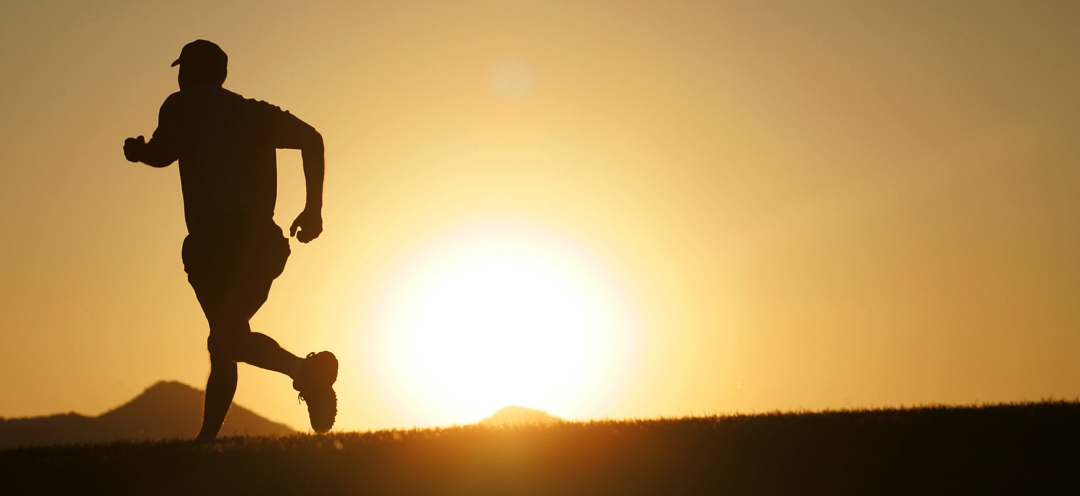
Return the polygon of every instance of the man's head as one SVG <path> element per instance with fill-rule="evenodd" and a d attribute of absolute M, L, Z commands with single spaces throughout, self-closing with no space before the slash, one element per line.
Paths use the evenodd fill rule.
<path fill-rule="evenodd" d="M 222 85 L 226 78 L 228 58 L 224 51 L 217 45 L 209 41 L 199 39 L 187 44 L 183 48 L 179 58 L 171 66 L 181 65 L 178 76 L 178 82 L 181 90 L 197 84 L 209 84 Z"/>

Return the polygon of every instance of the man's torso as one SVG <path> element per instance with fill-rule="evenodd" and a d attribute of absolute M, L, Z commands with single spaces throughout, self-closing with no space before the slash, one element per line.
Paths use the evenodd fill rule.
<path fill-rule="evenodd" d="M 272 219 L 276 201 L 277 180 L 276 163 L 276 148 L 282 147 L 282 136 L 303 123 L 288 113 L 267 103 L 248 99 L 218 86 L 200 85 L 172 94 L 162 106 L 158 129 L 153 139 L 165 139 L 174 149 L 179 162 L 188 231 L 195 231 L 212 217 L 237 211 L 258 218 Z"/>

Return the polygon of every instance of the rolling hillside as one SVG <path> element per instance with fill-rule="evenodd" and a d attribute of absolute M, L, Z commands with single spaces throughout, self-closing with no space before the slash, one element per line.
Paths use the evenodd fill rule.
<path fill-rule="evenodd" d="M 126 404 L 95 417 L 71 413 L 40 417 L 0 419 L 0 448 L 68 443 L 97 443 L 121 440 L 155 440 L 193 437 L 198 432 L 201 422 L 203 395 L 202 391 L 178 382 L 161 381 L 155 384 Z M 282 435 L 296 432 L 288 426 L 268 420 L 243 407 L 233 404 L 221 432 L 221 436 L 240 435 Z"/>

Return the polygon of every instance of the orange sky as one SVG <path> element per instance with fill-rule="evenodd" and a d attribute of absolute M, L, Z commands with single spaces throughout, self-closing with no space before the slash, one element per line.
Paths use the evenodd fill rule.
<path fill-rule="evenodd" d="M 7 233 L 0 247 L 0 417 L 74 411 L 95 415 L 128 399 L 156 380 L 173 379 L 201 387 L 207 371 L 206 325 L 182 269 L 179 247 L 185 233 L 177 168 L 156 170 L 124 161 L 123 138 L 152 133 L 160 103 L 177 88 L 172 62 L 184 44 L 199 37 L 217 42 L 231 57 L 226 88 L 288 109 L 321 131 L 327 146 L 326 233 L 310 245 L 298 246 L 253 326 L 300 354 L 330 348 L 342 358 L 340 427 L 361 429 L 477 420 L 417 410 L 386 382 L 396 371 L 377 366 L 381 340 L 395 329 L 379 320 L 409 268 L 481 239 L 553 253 L 575 280 L 593 281 L 617 309 L 610 332 L 610 381 L 587 402 L 551 412 L 568 418 L 643 416 L 784 409 L 1010 401 L 1080 397 L 1080 6 L 1073 2 L 917 2 L 872 6 L 864 2 L 340 2 L 229 3 L 9 2 L 0 6 L 0 223 Z M 306 428 L 306 415 L 283 377 L 243 366 L 236 401 L 275 420 Z M 278 222 L 287 226 L 303 204 L 299 152 L 281 151 Z"/>

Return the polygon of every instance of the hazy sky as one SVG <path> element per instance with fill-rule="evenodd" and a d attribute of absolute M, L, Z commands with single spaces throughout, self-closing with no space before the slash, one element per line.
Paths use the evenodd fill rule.
<path fill-rule="evenodd" d="M 185 233 L 177 167 L 158 170 L 124 161 L 123 139 L 153 132 L 160 103 L 177 88 L 173 62 L 184 44 L 200 37 L 216 42 L 230 55 L 227 89 L 286 108 L 321 131 L 327 147 L 325 234 L 308 246 L 293 242 L 293 256 L 252 325 L 297 353 L 332 349 L 341 359 L 339 428 L 371 428 L 475 421 L 503 398 L 543 398 L 529 405 L 569 418 L 675 415 L 784 409 L 1013 401 L 1080 397 L 1080 6 L 1072 2 L 501 2 L 4 2 L 0 7 L 0 221 L 6 232 L 0 250 L 0 417 L 75 411 L 94 415 L 127 400 L 157 380 L 172 379 L 202 387 L 208 370 L 205 321 L 183 271 L 179 250 Z M 467 341 L 422 327 L 464 307 L 483 312 L 488 300 L 499 300 L 490 328 L 514 337 L 517 314 L 533 343 L 493 361 L 444 347 Z M 306 428 L 306 412 L 283 377 L 243 365 L 236 401 L 275 420 Z M 304 202 L 299 152 L 280 151 L 278 223 L 288 226 Z M 518 309 L 515 296 L 532 290 L 546 307 Z M 489 395 L 478 377 L 509 378 Z M 484 280 L 489 261 L 508 270 Z M 483 285 L 510 276 L 504 292 Z"/>

